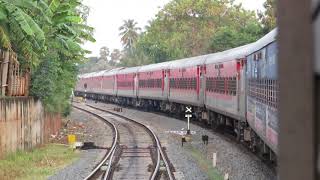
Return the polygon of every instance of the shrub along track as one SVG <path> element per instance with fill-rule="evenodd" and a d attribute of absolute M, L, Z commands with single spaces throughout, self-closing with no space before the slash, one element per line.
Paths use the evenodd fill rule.
<path fill-rule="evenodd" d="M 92 106 L 85 106 L 81 105 L 81 109 L 97 117 L 106 121 L 114 126 L 114 133 L 116 136 L 114 139 L 114 144 L 103 160 L 96 167 L 86 179 L 159 179 L 174 179 L 170 168 L 168 159 L 164 154 L 158 138 L 150 128 L 136 121 L 109 111 Z M 160 161 L 163 160 L 164 170 L 160 171 Z M 101 171 L 101 166 L 105 165 L 105 171 Z"/>

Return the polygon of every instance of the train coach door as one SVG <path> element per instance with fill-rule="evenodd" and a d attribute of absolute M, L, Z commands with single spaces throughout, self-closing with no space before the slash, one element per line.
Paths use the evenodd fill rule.
<path fill-rule="evenodd" d="M 199 93 L 198 95 L 200 103 L 203 104 L 204 102 L 205 85 L 205 80 L 206 66 L 204 65 L 202 66 L 200 66 L 199 77 Z"/>
<path fill-rule="evenodd" d="M 196 86 L 197 96 L 197 100 L 199 103 L 201 99 L 200 96 L 201 93 L 200 93 L 202 89 L 200 86 L 202 84 L 200 83 L 202 78 L 201 79 L 202 74 L 201 71 L 201 67 L 199 64 L 197 67 L 197 77 Z"/>
<path fill-rule="evenodd" d="M 164 78 L 164 84 L 163 88 L 164 88 L 163 92 L 163 96 L 167 99 L 168 99 L 169 93 L 169 88 L 170 90 L 169 83 L 169 75 L 170 77 L 169 72 L 170 74 L 169 70 L 163 70 L 164 74 L 163 72 Z"/>
<path fill-rule="evenodd" d="M 134 96 L 137 97 L 138 91 L 138 73 L 134 73 L 133 77 L 134 75 L 133 82 L 134 80 L 133 84 L 133 88 Z"/>
<path fill-rule="evenodd" d="M 171 89 L 170 81 L 171 75 L 171 71 L 169 68 L 166 73 L 166 78 L 165 85 L 166 89 L 165 87 L 166 95 L 167 99 L 169 99 L 171 92 L 170 93 Z"/>
<path fill-rule="evenodd" d="M 161 80 L 161 84 L 162 96 L 166 95 L 164 94 L 165 86 L 164 81 L 165 83 L 165 70 L 162 70 L 162 74 L 161 78 L 162 76 Z"/>
<path fill-rule="evenodd" d="M 245 86 L 246 88 L 246 83 L 245 79 L 246 79 L 245 59 L 239 59 L 237 62 L 237 85 L 238 83 L 237 88 L 237 108 L 238 112 L 243 116 L 241 117 L 245 117 L 246 111 L 246 91 Z"/>

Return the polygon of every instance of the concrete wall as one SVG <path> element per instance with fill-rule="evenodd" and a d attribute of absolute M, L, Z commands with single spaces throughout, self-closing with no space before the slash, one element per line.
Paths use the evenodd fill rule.
<path fill-rule="evenodd" d="M 45 112 L 41 102 L 32 98 L 28 97 L 22 97 L 18 98 L 0 98 L 0 158 L 4 156 L 7 152 L 14 152 L 18 150 L 29 150 L 37 146 L 48 142 L 49 138 L 51 134 L 56 134 L 60 128 L 61 124 L 61 119 L 60 115 L 52 114 Z"/>

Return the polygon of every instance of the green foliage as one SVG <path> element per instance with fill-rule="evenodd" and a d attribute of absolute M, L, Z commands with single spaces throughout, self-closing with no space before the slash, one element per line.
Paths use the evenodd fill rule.
<path fill-rule="evenodd" d="M 49 144 L 44 146 L 27 152 L 19 151 L 18 152 L 9 154 L 0 161 L 0 175 L 1 179 L 29 180 L 42 179 L 46 179 L 50 176 L 54 175 L 58 170 L 70 164 L 79 158 L 80 154 L 73 150 L 67 146 L 56 144 Z"/>
<path fill-rule="evenodd" d="M 172 0 L 162 9 L 150 23 L 145 32 L 141 34 L 134 45 L 133 52 L 126 52 L 122 60 L 122 64 L 127 66 L 144 64 L 149 63 L 155 63 L 182 58 L 200 55 L 224 50 L 251 42 L 256 40 L 263 35 L 262 26 L 254 12 L 243 9 L 241 5 L 234 5 L 232 0 L 201 0 L 197 1 L 191 0 Z"/>
<path fill-rule="evenodd" d="M 276 0 L 266 0 L 266 1 L 263 6 L 264 6 L 265 10 L 265 12 L 259 12 L 258 14 L 261 21 L 264 27 L 265 34 L 266 33 L 270 31 L 276 27 L 276 19 L 277 15 L 276 8 Z"/>
<path fill-rule="evenodd" d="M 89 11 L 88 8 L 81 4 L 81 0 L 66 0 L 62 1 L 58 0 L 0 0 L 0 48 L 11 49 L 18 53 L 20 63 L 27 69 L 32 68 L 31 95 L 40 98 L 44 103 L 49 111 L 59 112 L 63 113 L 67 111 L 70 105 L 69 98 L 76 81 L 77 65 L 85 59 L 86 50 L 82 49 L 81 44 L 87 41 L 95 41 L 92 36 L 93 28 L 86 25 L 83 17 L 87 17 Z"/>
<path fill-rule="evenodd" d="M 248 26 L 236 28 L 234 27 L 223 27 L 219 28 L 212 38 L 211 42 L 210 51 L 211 52 L 220 52 L 225 50 L 237 47 L 254 42 L 255 41 L 260 38 L 263 33 L 262 29 L 261 28 L 258 24 L 249 24 Z"/>

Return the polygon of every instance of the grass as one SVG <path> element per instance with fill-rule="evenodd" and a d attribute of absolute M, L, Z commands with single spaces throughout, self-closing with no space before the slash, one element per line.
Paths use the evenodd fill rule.
<path fill-rule="evenodd" d="M 21 151 L 7 155 L 4 160 L 0 160 L 0 180 L 10 180 L 14 179 L 19 180 L 40 180 L 45 179 L 49 176 L 54 174 L 58 170 L 64 167 L 72 162 L 78 158 L 79 154 L 75 152 L 71 149 L 69 147 L 57 144 L 50 144 L 43 147 L 35 149 L 29 152 L 21 152 Z"/>
<path fill-rule="evenodd" d="M 220 174 L 216 168 L 213 168 L 212 163 L 212 161 L 207 159 L 201 152 L 194 147 L 193 146 L 189 146 L 188 148 L 192 157 L 196 160 L 201 169 L 205 172 L 206 172 L 210 180 L 222 180 L 224 179 L 222 175 Z"/>

